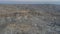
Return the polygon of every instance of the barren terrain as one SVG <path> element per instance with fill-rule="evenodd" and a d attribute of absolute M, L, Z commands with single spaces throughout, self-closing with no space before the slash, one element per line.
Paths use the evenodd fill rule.
<path fill-rule="evenodd" d="M 60 5 L 48 4 L 7 4 L 3 5 L 5 4 L 0 4 L 0 34 L 60 34 Z"/>

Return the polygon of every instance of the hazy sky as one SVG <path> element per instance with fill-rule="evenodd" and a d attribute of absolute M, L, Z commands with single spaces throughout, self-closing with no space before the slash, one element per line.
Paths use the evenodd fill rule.
<path fill-rule="evenodd" d="M 23 4 L 60 4 L 60 0 L 0 0 L 0 4 L 20 4 L 18 3 Z M 23 2 L 22 3 L 22 1 L 23 1 Z"/>
<path fill-rule="evenodd" d="M 60 1 L 60 0 L 0 0 L 1 1 Z"/>

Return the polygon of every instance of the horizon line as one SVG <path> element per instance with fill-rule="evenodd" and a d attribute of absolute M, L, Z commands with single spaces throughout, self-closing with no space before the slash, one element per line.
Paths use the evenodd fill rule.
<path fill-rule="evenodd" d="M 42 1 L 44 2 L 38 1 L 33 1 L 35 2 L 31 1 L 0 1 L 0 4 L 60 4 L 60 2 L 55 1 L 57 2 L 50 2 Z"/>

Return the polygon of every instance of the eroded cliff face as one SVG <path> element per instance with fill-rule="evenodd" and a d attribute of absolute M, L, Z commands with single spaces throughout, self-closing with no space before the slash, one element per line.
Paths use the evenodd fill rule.
<path fill-rule="evenodd" d="M 59 32 L 60 32 L 60 12 L 57 12 L 51 8 L 55 6 L 50 6 L 50 5 L 0 5 L 1 7 L 0 7 L 0 34 L 60 34 Z M 48 8 L 48 7 L 50 7 Z M 56 9 L 54 8 L 54 9 Z M 48 10 L 48 9 L 50 9 Z M 47 10 L 46 10 L 47 9 Z M 51 12 L 50 12 L 51 11 Z M 55 12 L 54 11 L 55 11 Z"/>

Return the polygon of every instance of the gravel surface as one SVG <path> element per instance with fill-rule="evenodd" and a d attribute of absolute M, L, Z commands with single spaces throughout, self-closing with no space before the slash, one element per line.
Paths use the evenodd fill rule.
<path fill-rule="evenodd" d="M 37 5 L 27 5 L 21 4 L 23 5 L 0 5 L 0 34 L 60 34 L 60 13 L 57 9 L 56 7 L 58 6 L 55 5 L 48 5 L 50 4 L 46 5 L 42 5 L 44 4 L 40 5 L 39 4 Z M 52 8 L 55 7 L 54 9 Z M 57 10 L 54 10 L 55 9 Z"/>

